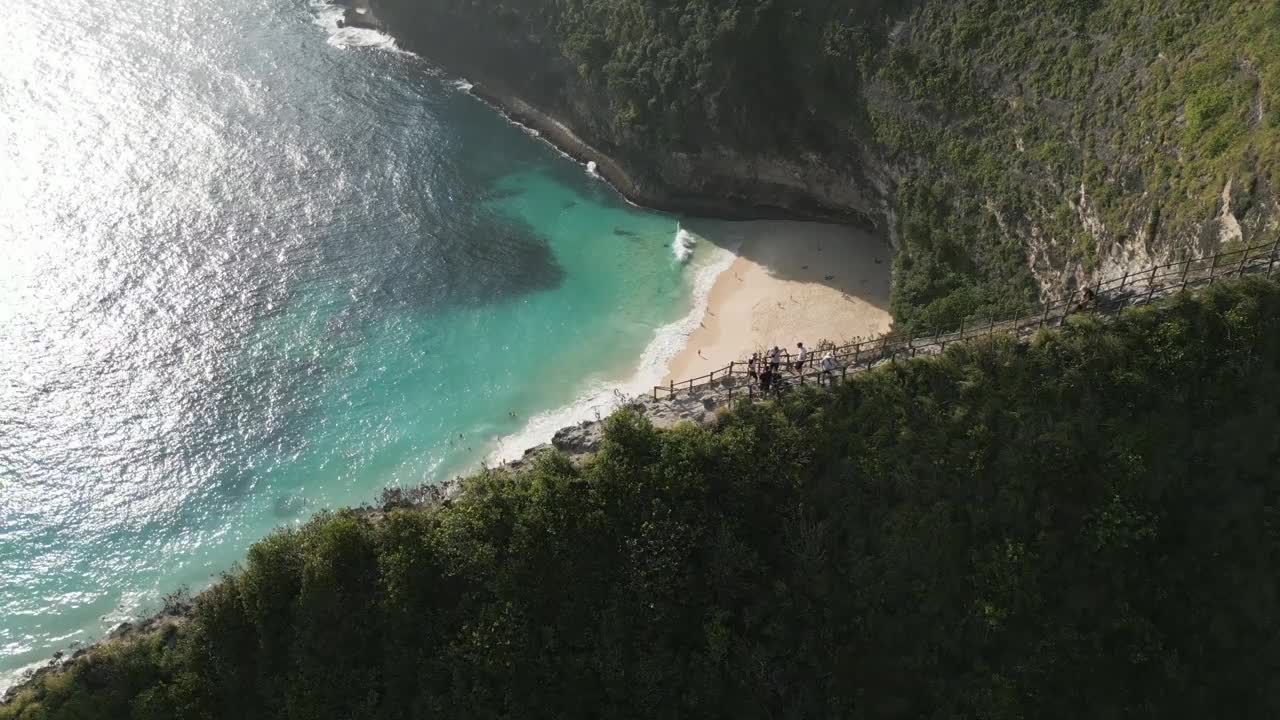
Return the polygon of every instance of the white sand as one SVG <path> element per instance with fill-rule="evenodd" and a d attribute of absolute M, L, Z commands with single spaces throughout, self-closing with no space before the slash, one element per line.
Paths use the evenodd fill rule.
<path fill-rule="evenodd" d="M 719 276 L 710 294 L 707 313 L 700 328 L 690 335 L 686 348 L 672 360 L 665 383 L 698 377 L 776 345 L 795 353 L 797 341 L 813 349 L 824 339 L 840 344 L 858 338 L 874 337 L 889 330 L 890 250 L 880 241 L 849 227 L 809 223 L 760 221 L 687 223 L 693 232 L 722 247 L 736 248 L 738 256 L 730 268 Z"/>

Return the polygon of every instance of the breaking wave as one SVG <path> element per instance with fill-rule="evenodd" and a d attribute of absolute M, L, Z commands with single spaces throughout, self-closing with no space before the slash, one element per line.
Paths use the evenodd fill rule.
<path fill-rule="evenodd" d="M 356 47 L 377 49 L 400 53 L 408 53 L 399 47 L 391 36 L 376 30 L 363 28 L 341 27 L 340 24 L 345 12 L 343 7 L 327 3 L 312 3 L 316 24 L 328 31 L 328 45 L 340 48 L 352 48 Z"/>
<path fill-rule="evenodd" d="M 681 227 L 677 232 L 672 244 L 673 254 L 676 260 L 681 263 L 687 263 L 692 259 L 696 242 L 696 236 Z"/>

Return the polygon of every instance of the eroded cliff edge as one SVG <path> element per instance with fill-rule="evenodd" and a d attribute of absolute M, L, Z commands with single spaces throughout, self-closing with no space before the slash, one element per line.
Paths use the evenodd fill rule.
<path fill-rule="evenodd" d="M 583 160 L 596 161 L 602 173 L 637 203 L 677 211 L 746 217 L 779 215 L 851 222 L 874 228 L 896 247 L 893 310 L 898 324 L 916 332 L 954 325 L 963 317 L 1013 314 L 1040 299 L 1064 296 L 1088 282 L 1275 236 L 1280 135 L 1280 8 L 1260 4 L 1186 0 L 1153 8 L 1138 0 L 1053 1 L 1021 7 L 982 0 L 819 2 L 815 0 L 737 0 L 718 4 L 604 0 L 372 0 L 378 16 L 403 45 L 477 83 L 479 93 Z"/>

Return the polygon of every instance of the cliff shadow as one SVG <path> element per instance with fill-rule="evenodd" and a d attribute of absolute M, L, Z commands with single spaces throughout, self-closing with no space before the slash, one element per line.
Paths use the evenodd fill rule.
<path fill-rule="evenodd" d="M 694 218 L 681 219 L 681 226 L 707 242 L 732 251 L 765 269 L 772 278 L 782 281 L 823 285 L 887 313 L 889 309 L 891 272 L 893 251 L 882 238 L 871 232 L 853 226 L 808 222 L 773 220 L 731 221 Z"/>

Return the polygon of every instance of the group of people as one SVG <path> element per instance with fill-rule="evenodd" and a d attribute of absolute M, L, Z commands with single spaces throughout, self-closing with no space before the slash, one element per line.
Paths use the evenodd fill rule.
<path fill-rule="evenodd" d="M 802 342 L 798 342 L 794 360 L 791 353 L 775 346 L 765 354 L 753 353 L 747 364 L 748 376 L 753 383 L 757 383 L 763 392 L 780 389 L 783 378 L 783 367 L 789 368 L 793 373 L 802 374 L 806 366 L 812 363 L 812 356 Z M 822 377 L 829 381 L 833 380 L 838 365 L 833 351 L 828 350 L 821 360 Z"/>

